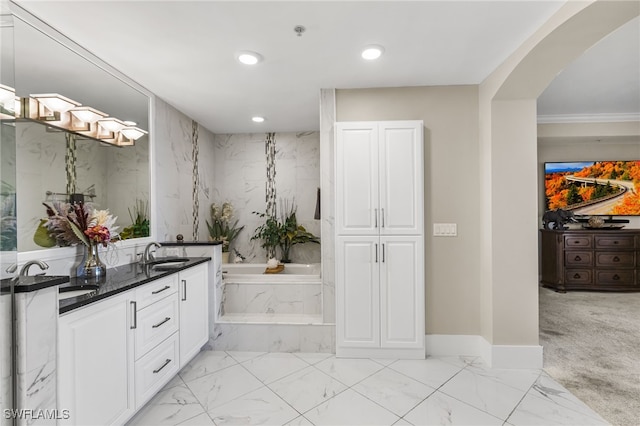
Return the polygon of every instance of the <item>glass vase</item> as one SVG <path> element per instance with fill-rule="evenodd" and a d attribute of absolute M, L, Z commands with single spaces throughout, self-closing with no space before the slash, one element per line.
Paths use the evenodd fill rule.
<path fill-rule="evenodd" d="M 104 282 L 106 278 L 106 266 L 101 261 L 99 257 L 98 244 L 90 243 L 90 246 L 84 246 L 84 255 L 82 260 L 76 270 L 76 276 L 84 280 L 85 282 L 98 283 Z"/>

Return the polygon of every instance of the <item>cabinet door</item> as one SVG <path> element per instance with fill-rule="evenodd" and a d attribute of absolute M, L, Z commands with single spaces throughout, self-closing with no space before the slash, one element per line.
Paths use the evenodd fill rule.
<path fill-rule="evenodd" d="M 336 234 L 341 235 L 357 235 L 377 233 L 379 225 L 378 160 L 378 127 L 376 123 L 366 122 L 364 123 L 336 123 L 336 132 Z"/>
<path fill-rule="evenodd" d="M 380 226 L 381 234 L 406 235 L 417 235 L 423 233 L 423 141 L 422 122 L 408 121 L 402 122 L 380 123 L 379 128 L 380 147 L 379 156 L 380 170 L 379 174 L 380 196 Z"/>
<path fill-rule="evenodd" d="M 99 425 L 122 424 L 134 413 L 135 407 L 133 381 L 133 348 L 132 311 L 135 306 L 130 304 L 130 296 L 132 292 L 128 292 L 89 306 L 60 317 L 59 323 L 58 374 L 58 406 L 69 410 L 71 417 L 67 420 L 61 420 L 59 424 L 88 425 Z"/>
<path fill-rule="evenodd" d="M 179 285 L 180 299 L 179 308 L 180 322 L 179 326 L 180 342 L 180 365 L 181 369 L 185 365 L 199 352 L 202 347 L 208 340 L 208 282 L 207 265 L 203 264 L 180 272 L 179 277 Z"/>
<path fill-rule="evenodd" d="M 379 243 L 377 237 L 353 236 L 355 237 L 338 237 L 336 241 L 336 317 L 337 347 L 370 348 L 380 347 L 379 309 Z"/>
<path fill-rule="evenodd" d="M 380 261 L 380 272 L 381 348 L 421 348 L 424 344 L 424 324 L 425 320 L 424 309 L 425 302 L 424 295 L 424 279 L 422 237 L 412 236 L 386 236 L 380 238 L 381 246 Z"/>

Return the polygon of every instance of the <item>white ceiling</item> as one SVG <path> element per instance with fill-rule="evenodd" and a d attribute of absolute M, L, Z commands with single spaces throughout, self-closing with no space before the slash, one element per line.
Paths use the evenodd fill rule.
<path fill-rule="evenodd" d="M 561 6 L 565 1 L 437 1 L 387 2 L 301 1 L 56 1 L 14 0 L 21 6 L 212 131 L 218 133 L 313 130 L 318 128 L 318 96 L 320 88 L 350 88 L 478 84 Z M 640 20 L 636 19 L 595 46 L 559 75 L 539 100 L 539 114 L 640 113 Z M 265 60 L 254 67 L 243 66 L 234 59 L 239 50 L 253 50 L 263 55 Z M 385 46 L 385 53 L 379 61 L 366 62 L 358 54 L 367 43 Z M 261 124 L 251 123 L 250 117 L 261 114 L 268 120 Z M 299 38 L 294 31 L 296 25 L 306 26 L 306 32 Z"/>

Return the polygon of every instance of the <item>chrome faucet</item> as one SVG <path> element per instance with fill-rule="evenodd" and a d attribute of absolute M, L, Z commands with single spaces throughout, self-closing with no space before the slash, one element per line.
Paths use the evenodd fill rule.
<path fill-rule="evenodd" d="M 19 275 L 22 276 L 28 276 L 29 274 L 29 270 L 32 265 L 38 265 L 43 271 L 49 268 L 48 264 L 42 261 L 38 260 L 32 260 L 24 264 L 20 271 Z M 45 273 L 41 273 L 42 276 Z"/>
<path fill-rule="evenodd" d="M 142 263 L 145 264 L 151 262 L 154 258 L 153 254 L 150 250 L 155 247 L 156 249 L 161 247 L 160 243 L 155 242 L 151 242 L 146 246 L 142 259 Z"/>

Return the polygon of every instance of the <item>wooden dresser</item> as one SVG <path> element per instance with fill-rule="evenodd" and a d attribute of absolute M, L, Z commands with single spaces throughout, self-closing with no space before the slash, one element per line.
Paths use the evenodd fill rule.
<path fill-rule="evenodd" d="M 640 229 L 618 230 L 605 229 L 595 230 L 582 229 L 561 231 L 553 230 L 540 230 L 541 246 L 541 262 L 540 269 L 542 285 L 560 291 L 575 290 L 622 291 L 640 291 Z"/>

